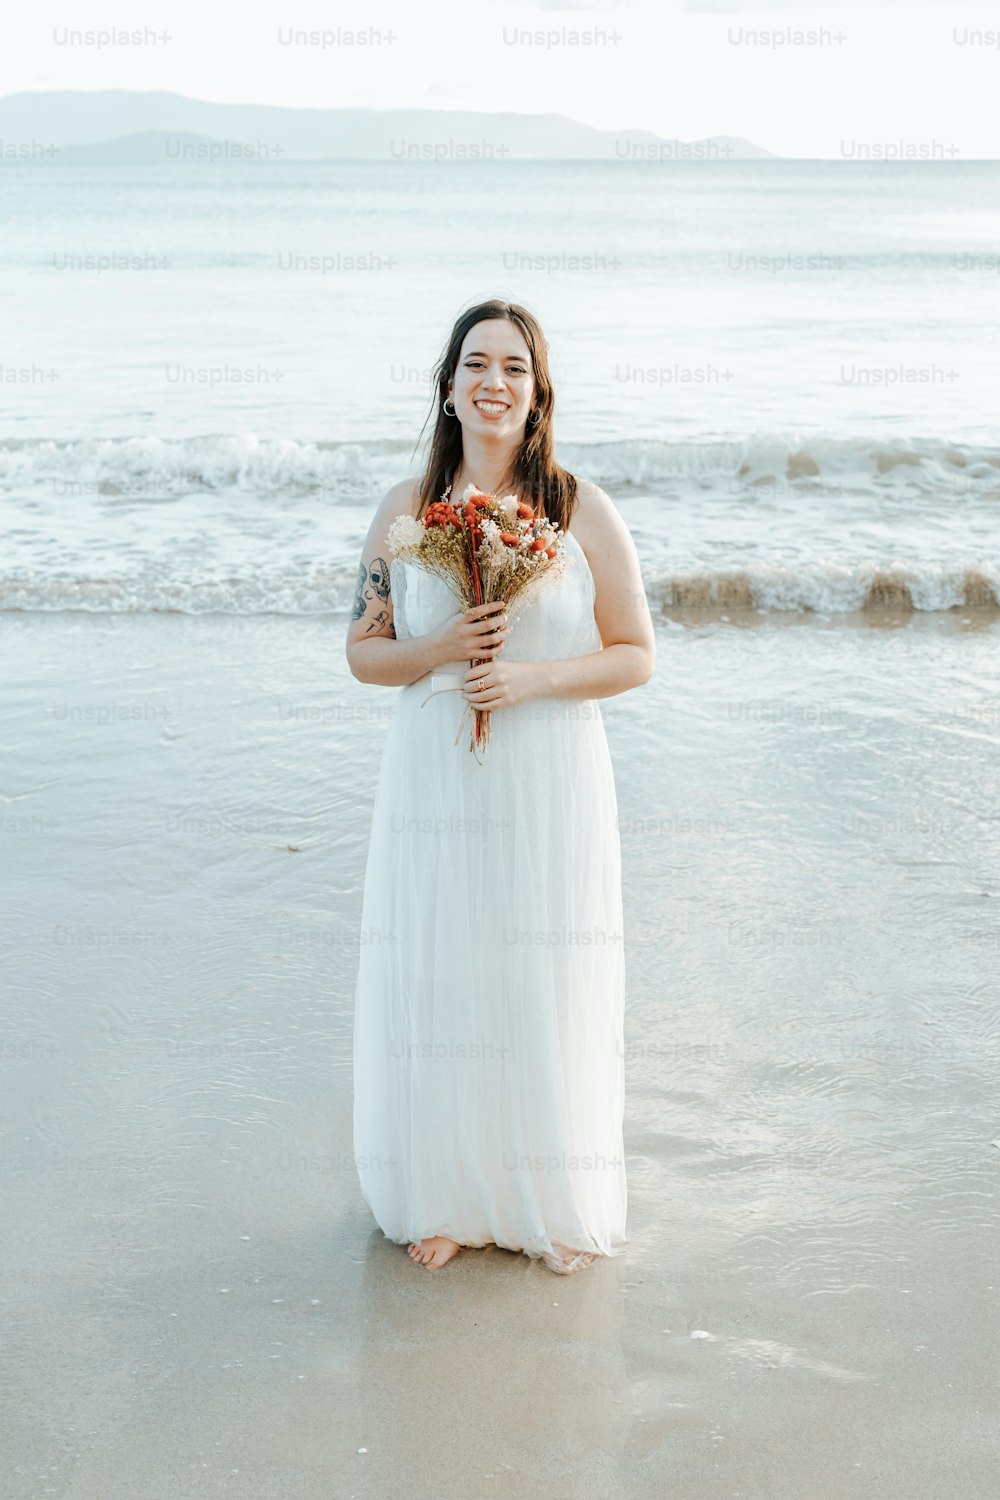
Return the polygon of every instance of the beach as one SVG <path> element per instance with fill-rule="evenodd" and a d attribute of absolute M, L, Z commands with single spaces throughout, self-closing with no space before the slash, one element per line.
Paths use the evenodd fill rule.
<path fill-rule="evenodd" d="M 625 907 L 628 1254 L 566 1279 L 494 1246 L 427 1273 L 381 1235 L 359 1193 L 350 1137 L 353 980 L 360 942 L 361 888 L 375 777 L 395 692 L 355 683 L 344 662 L 345 614 L 89 612 L 58 609 L 4 613 L 3 845 L 4 1075 L 6 1491 L 14 1500 L 199 1497 L 491 1494 L 516 1500 L 654 1496 L 983 1498 L 994 1491 L 998 1414 L 992 1379 L 999 1123 L 996 1114 L 1000 714 L 997 610 L 872 610 L 830 616 L 744 609 L 657 611 L 657 672 L 646 687 L 601 703 L 618 785 Z"/>
<path fill-rule="evenodd" d="M 0 897 L 3 913 L 4 1481 L 11 1498 L 368 1500 L 495 1495 L 507 1500 L 849 1500 L 983 1500 L 994 1493 L 999 1411 L 993 1390 L 1000 936 L 1000 577 L 994 335 L 982 308 L 995 268 L 996 161 L 91 162 L 6 160 L 1 174 L 7 325 L 0 384 Z M 624 894 L 627 1253 L 565 1278 L 493 1246 L 428 1273 L 382 1236 L 361 1196 L 351 1131 L 354 981 L 362 946 L 392 937 L 362 930 L 362 887 L 376 776 L 396 690 L 362 686 L 348 674 L 343 647 L 364 537 L 387 488 L 421 469 L 420 428 L 437 403 L 433 367 L 459 310 L 490 295 L 526 305 L 550 343 L 558 459 L 607 491 L 634 539 L 658 641 L 654 679 L 600 705 L 616 774 Z"/>

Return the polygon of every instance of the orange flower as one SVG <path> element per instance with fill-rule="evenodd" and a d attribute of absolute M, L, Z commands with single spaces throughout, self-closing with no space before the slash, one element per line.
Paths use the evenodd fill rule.
<path fill-rule="evenodd" d="M 534 519 L 534 512 L 532 508 L 524 502 L 520 502 L 517 507 L 517 514 L 520 519 Z"/>
<path fill-rule="evenodd" d="M 448 525 L 461 527 L 461 519 L 453 507 L 445 502 L 438 501 L 431 504 L 428 508 L 425 518 L 425 529 L 434 526 L 442 527 Z"/>
<path fill-rule="evenodd" d="M 501 541 L 508 546 L 518 546 L 520 538 L 517 534 L 502 530 L 499 534 Z"/>

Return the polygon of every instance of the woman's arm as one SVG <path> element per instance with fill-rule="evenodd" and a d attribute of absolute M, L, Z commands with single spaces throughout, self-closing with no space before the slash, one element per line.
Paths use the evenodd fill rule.
<path fill-rule="evenodd" d="M 599 652 L 575 658 L 528 663 L 534 670 L 535 684 L 531 697 L 556 697 L 590 699 L 610 697 L 648 682 L 653 672 L 653 658 L 643 647 L 629 643 L 613 643 Z"/>
<path fill-rule="evenodd" d="M 431 636 L 396 641 L 389 571 L 390 556 L 386 543 L 388 528 L 399 515 L 415 513 L 417 487 L 414 480 L 406 480 L 392 487 L 386 495 L 373 519 L 363 547 L 346 647 L 347 658 L 352 675 L 362 682 L 390 686 L 401 686 L 417 680 L 440 663 Z"/>
<path fill-rule="evenodd" d="M 571 525 L 586 554 L 595 583 L 594 614 L 604 649 L 579 658 L 537 662 L 538 695 L 575 698 L 598 698 L 612 696 L 648 682 L 655 667 L 655 638 L 634 541 L 616 506 L 602 489 L 586 481 L 580 481 L 578 504 Z"/>

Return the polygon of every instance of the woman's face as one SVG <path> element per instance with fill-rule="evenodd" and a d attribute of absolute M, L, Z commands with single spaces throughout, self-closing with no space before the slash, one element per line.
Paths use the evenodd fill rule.
<path fill-rule="evenodd" d="M 449 393 L 458 419 L 468 432 L 521 438 L 534 396 L 534 380 L 529 348 L 518 326 L 505 319 L 488 319 L 474 325 L 465 336 Z"/>

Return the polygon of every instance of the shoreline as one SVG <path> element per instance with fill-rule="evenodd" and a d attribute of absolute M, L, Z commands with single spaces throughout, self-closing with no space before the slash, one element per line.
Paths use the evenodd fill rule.
<path fill-rule="evenodd" d="M 790 609 L 765 608 L 742 602 L 738 593 L 737 602 L 665 605 L 650 609 L 652 622 L 695 627 L 705 624 L 725 623 L 743 627 L 775 625 L 784 628 L 799 626 L 866 628 L 874 626 L 905 626 L 923 621 L 940 625 L 957 622 L 990 626 L 1000 621 L 1000 603 L 955 604 L 941 609 L 919 609 L 904 601 L 886 602 L 856 610 Z M 297 612 L 257 610 L 249 612 L 167 609 L 92 609 L 63 606 L 53 609 L 0 607 L 0 620 L 59 618 L 63 616 L 98 620 L 177 619 L 217 621 L 233 620 L 310 621 L 345 623 L 348 617 L 347 607 Z"/>

